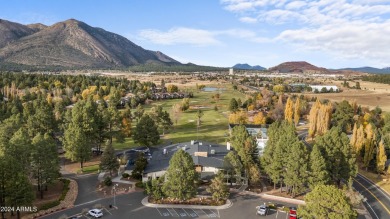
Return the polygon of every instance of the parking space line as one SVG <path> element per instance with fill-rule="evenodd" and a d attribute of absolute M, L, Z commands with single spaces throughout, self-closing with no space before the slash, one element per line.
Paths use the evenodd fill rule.
<path fill-rule="evenodd" d="M 170 211 L 170 209 L 167 208 L 166 211 L 167 209 L 169 213 L 174 217 L 180 217 L 177 213 L 172 207 Z M 173 211 L 174 213 L 171 212 L 171 210 Z"/>
<path fill-rule="evenodd" d="M 159 212 L 160 216 L 163 216 L 159 210 L 158 209 L 158 208 L 155 209 Z"/>
<path fill-rule="evenodd" d="M 276 214 L 276 218 L 278 218 L 278 215 L 279 211 L 275 211 L 278 212 Z"/>
<path fill-rule="evenodd" d="M 211 218 L 210 217 L 203 209 L 199 209 L 204 212 L 207 216 L 207 217 Z"/>
<path fill-rule="evenodd" d="M 211 209 L 206 209 L 204 210 L 208 211 L 212 213 L 208 213 L 208 215 L 210 218 L 214 218 L 218 217 L 217 213 L 216 213 Z"/>
<path fill-rule="evenodd" d="M 186 209 L 189 210 L 193 211 L 193 213 L 189 213 L 184 209 L 183 209 L 186 213 L 192 217 L 197 217 L 198 216 L 194 210 L 192 209 Z"/>
<path fill-rule="evenodd" d="M 199 217 L 204 217 L 205 215 L 203 214 L 206 214 L 199 209 L 192 209 Z M 207 213 L 206 215 L 208 216 Z"/>
<path fill-rule="evenodd" d="M 106 208 L 102 208 L 104 209 L 111 215 L 113 214 Z"/>

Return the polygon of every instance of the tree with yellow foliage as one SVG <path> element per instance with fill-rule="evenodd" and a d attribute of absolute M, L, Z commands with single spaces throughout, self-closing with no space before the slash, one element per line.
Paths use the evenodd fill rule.
<path fill-rule="evenodd" d="M 294 113 L 293 104 L 294 106 L 293 102 L 290 97 L 287 100 L 285 108 L 284 116 L 285 114 L 285 120 L 286 120 L 290 123 L 294 122 L 293 121 L 293 117 Z"/>
<path fill-rule="evenodd" d="M 362 149 L 365 142 L 364 130 L 363 125 L 360 125 L 359 128 L 357 123 L 355 123 L 353 129 L 351 138 L 350 143 L 354 149 L 355 153 L 359 154 L 359 153 Z"/>
<path fill-rule="evenodd" d="M 266 118 L 263 113 L 264 112 L 259 112 L 254 116 L 253 121 L 253 122 L 256 126 L 257 125 L 265 124 L 266 120 Z"/>
<path fill-rule="evenodd" d="M 381 140 L 378 147 L 378 153 L 377 151 L 376 161 L 377 165 L 376 165 L 378 173 L 380 174 L 381 172 L 382 174 L 385 169 L 385 164 L 387 160 L 387 157 L 385 149 L 384 141 L 382 140 Z"/>
<path fill-rule="evenodd" d="M 371 161 L 374 157 L 374 153 L 376 146 L 376 131 L 374 126 L 370 123 L 367 126 L 366 124 L 365 130 L 366 136 L 364 145 L 365 147 L 363 161 L 363 163 L 367 171 L 369 165 Z"/>
<path fill-rule="evenodd" d="M 247 124 L 248 122 L 248 117 L 246 112 L 242 111 L 238 111 L 234 113 L 231 113 L 229 116 L 229 123 L 234 124 Z"/>
<path fill-rule="evenodd" d="M 300 104 L 301 106 L 300 98 L 297 98 L 295 102 L 294 109 L 294 124 L 297 125 L 298 125 L 300 118 L 301 111 L 301 107 Z"/>
<path fill-rule="evenodd" d="M 309 128 L 309 137 L 313 138 L 317 134 L 321 135 L 325 134 L 327 130 L 329 130 L 330 125 L 332 116 L 333 107 L 331 103 L 325 104 L 323 104 L 317 99 L 316 103 L 313 105 L 310 111 L 309 118 L 309 123 L 310 121 Z"/>

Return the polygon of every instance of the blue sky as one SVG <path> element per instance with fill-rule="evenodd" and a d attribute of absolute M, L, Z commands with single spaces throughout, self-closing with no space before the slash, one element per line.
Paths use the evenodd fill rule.
<path fill-rule="evenodd" d="M 92 26 L 101 28 L 122 35 L 146 49 L 161 51 L 183 63 L 191 62 L 196 64 L 227 67 L 239 63 L 271 67 L 286 61 L 307 61 L 315 65 L 328 68 L 357 67 L 365 66 L 390 67 L 390 0 L 127 0 L 109 0 L 0 0 L 0 18 L 25 24 L 38 23 L 49 25 L 72 18 L 82 21 Z"/>

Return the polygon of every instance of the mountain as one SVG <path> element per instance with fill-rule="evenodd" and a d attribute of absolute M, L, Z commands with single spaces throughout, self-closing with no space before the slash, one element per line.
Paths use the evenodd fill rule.
<path fill-rule="evenodd" d="M 36 24 L 27 26 L 2 20 L 6 25 L 1 25 L 9 28 L 0 28 L 0 44 L 0 61 L 7 63 L 13 63 L 25 65 L 42 67 L 49 66 L 59 66 L 69 68 L 77 68 L 81 67 L 92 68 L 119 68 L 142 64 L 175 65 L 181 63 L 158 51 L 154 51 L 146 50 L 130 41 L 124 37 L 114 33 L 106 31 L 104 29 L 92 27 L 85 23 L 74 19 L 70 19 L 65 21 L 57 23 L 47 27 L 40 24 Z M 6 37 L 2 36 L 7 33 Z"/>
<path fill-rule="evenodd" d="M 327 69 L 315 66 L 307 62 L 303 61 L 295 61 L 291 62 L 285 62 L 278 65 L 268 69 L 271 71 L 276 71 L 282 73 L 329 73 L 329 69 L 328 71 Z"/>
<path fill-rule="evenodd" d="M 361 67 L 359 68 L 349 68 L 339 69 L 342 70 L 348 70 L 361 72 L 370 73 L 386 74 L 390 74 L 390 67 L 379 69 L 381 68 L 367 67 Z"/>
<path fill-rule="evenodd" d="M 267 69 L 263 67 L 258 65 L 252 66 L 248 64 L 244 63 L 246 64 L 241 64 L 239 63 L 235 65 L 231 68 L 235 69 L 248 70 L 265 70 Z"/>
<path fill-rule="evenodd" d="M 0 20 L 0 48 L 1 48 L 13 42 L 18 40 L 23 37 L 30 35 L 36 32 L 38 32 L 37 31 L 27 26 L 20 24 L 1 19 Z"/>

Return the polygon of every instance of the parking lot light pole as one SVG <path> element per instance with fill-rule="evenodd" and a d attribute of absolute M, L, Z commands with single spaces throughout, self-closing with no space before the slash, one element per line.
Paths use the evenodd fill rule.
<path fill-rule="evenodd" d="M 118 185 L 119 184 L 115 184 L 113 188 L 114 194 L 114 206 L 116 209 L 116 188 Z"/>

